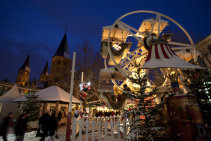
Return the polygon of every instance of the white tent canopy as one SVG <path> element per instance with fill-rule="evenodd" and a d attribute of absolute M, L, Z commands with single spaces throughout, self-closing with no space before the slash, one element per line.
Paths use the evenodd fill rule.
<path fill-rule="evenodd" d="M 70 94 L 65 91 L 59 87 L 57 86 L 52 86 L 48 87 L 39 91 L 36 93 L 39 97 L 38 98 L 39 101 L 44 102 L 44 101 L 49 102 L 54 102 L 58 101 L 63 102 L 69 102 Z M 19 102 L 26 101 L 26 97 L 24 96 L 15 100 L 13 101 Z M 72 103 L 80 103 L 80 101 L 76 98 L 73 96 L 72 97 Z"/>
<path fill-rule="evenodd" d="M 23 95 L 20 94 L 16 84 L 8 91 L 8 92 L 1 96 L 0 97 L 0 103 L 9 103 L 14 101 L 12 100 L 14 100 L 21 97 Z"/>

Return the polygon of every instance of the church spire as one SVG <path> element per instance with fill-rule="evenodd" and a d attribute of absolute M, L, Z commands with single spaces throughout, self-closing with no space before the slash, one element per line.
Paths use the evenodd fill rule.
<path fill-rule="evenodd" d="M 71 58 L 69 56 L 69 50 L 67 44 L 67 40 L 66 31 L 61 42 L 54 56 L 52 57 L 57 56 L 62 56 L 67 58 Z"/>
<path fill-rule="evenodd" d="M 48 61 L 47 61 L 41 74 L 40 75 L 40 82 L 47 82 L 49 78 L 48 69 Z"/>
<path fill-rule="evenodd" d="M 48 61 L 47 61 L 43 70 L 41 74 L 48 74 Z"/>
<path fill-rule="evenodd" d="M 23 69 L 21 70 L 26 70 L 30 71 L 29 62 L 29 55 L 28 55 L 24 62 L 24 63 L 20 68 L 19 70 Z"/>
<path fill-rule="evenodd" d="M 30 71 L 29 62 L 29 55 L 28 55 L 24 62 L 24 63 L 19 69 L 17 78 L 16 83 L 16 84 L 26 86 L 28 82 L 29 78 Z"/>

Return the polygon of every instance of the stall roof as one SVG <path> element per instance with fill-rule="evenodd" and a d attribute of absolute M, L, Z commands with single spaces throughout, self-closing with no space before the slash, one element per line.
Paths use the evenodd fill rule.
<path fill-rule="evenodd" d="M 69 102 L 70 94 L 65 91 L 59 87 L 57 86 L 51 86 L 49 87 L 48 87 L 39 91 L 36 93 L 39 97 L 38 98 L 39 101 L 54 102 L 58 101 L 63 102 Z M 25 96 L 22 97 L 15 100 L 13 101 L 19 102 L 26 101 L 26 100 Z M 76 98 L 73 96 L 72 97 L 72 103 L 80 103 L 80 101 Z"/>
<path fill-rule="evenodd" d="M 13 100 L 14 100 L 21 97 L 23 95 L 20 94 L 16 84 L 8 91 L 8 92 L 1 96 L 0 97 L 0 103 L 4 103 L 13 102 Z"/>

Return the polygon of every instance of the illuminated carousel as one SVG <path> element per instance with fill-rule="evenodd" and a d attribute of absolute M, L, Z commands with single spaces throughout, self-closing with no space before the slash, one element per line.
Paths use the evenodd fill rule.
<path fill-rule="evenodd" d="M 122 93 L 129 93 L 140 90 L 139 89 L 138 85 L 134 84 L 130 81 L 129 77 L 136 77 L 136 72 L 137 68 L 133 66 L 136 63 L 140 64 L 141 70 L 141 74 L 148 74 L 151 69 L 157 69 L 164 80 L 161 85 L 157 85 L 149 80 L 147 84 L 152 88 L 157 87 L 157 97 L 160 98 L 163 93 L 182 91 L 183 94 L 188 92 L 188 88 L 185 88 L 183 75 L 181 70 L 186 69 L 202 69 L 199 66 L 189 63 L 190 60 L 196 60 L 199 53 L 195 48 L 193 40 L 186 30 L 177 22 L 173 19 L 163 14 L 152 11 L 140 10 L 142 11 L 134 11 L 126 14 L 117 19 L 111 26 L 104 26 L 103 28 L 101 44 L 101 54 L 104 60 L 104 64 L 105 68 L 100 71 L 100 80 L 105 82 L 112 81 L 112 91 L 111 88 L 105 89 L 105 84 L 101 85 L 101 89 L 99 89 L 100 97 L 110 108 L 119 109 L 123 108 L 127 101 L 127 96 Z M 175 35 L 171 32 L 167 32 L 167 28 L 171 28 L 171 26 L 180 29 L 184 34 L 188 41 L 184 42 L 178 42 L 173 40 Z M 177 88 L 173 89 L 171 87 L 173 83 L 177 83 Z M 144 19 L 140 24 L 140 20 L 146 17 L 152 17 L 148 19 Z M 130 22 L 134 19 L 139 22 Z"/>
<path fill-rule="evenodd" d="M 141 10 L 139 11 L 134 11 L 126 14 L 117 19 L 112 25 L 103 27 L 101 46 L 101 54 L 104 60 L 105 68 L 101 70 L 100 75 L 101 84 L 99 91 L 99 98 L 105 102 L 109 108 L 117 109 L 121 109 L 136 101 L 133 99 L 129 99 L 127 94 L 134 94 L 140 90 L 140 86 L 132 82 L 130 78 L 137 79 L 137 75 L 148 75 L 148 80 L 146 84 L 149 88 L 149 91 L 157 90 L 155 95 L 156 99 L 154 102 L 158 103 L 162 101 L 166 105 L 163 110 L 166 114 L 168 120 L 176 120 L 173 125 L 170 126 L 170 133 L 173 135 L 184 133 L 179 140 L 193 140 L 193 138 L 200 138 L 206 134 L 201 113 L 195 96 L 188 93 L 190 92 L 189 88 L 185 86 L 185 78 L 184 71 L 190 69 L 204 69 L 196 64 L 197 57 L 200 53 L 196 49 L 193 40 L 187 31 L 177 22 L 173 19 L 161 13 L 152 11 Z M 158 84 L 150 80 L 150 70 L 157 70 L 161 73 L 155 77 L 163 77 L 163 81 Z M 175 33 L 169 32 L 168 28 L 178 29 L 183 33 L 184 37 L 182 37 L 184 42 L 178 42 L 175 37 L 181 36 Z M 106 84 L 110 82 L 112 82 L 110 87 L 106 88 Z M 198 131 L 203 130 L 203 134 Z M 150 16 L 149 20 L 145 18 Z M 139 64 L 139 66 L 135 65 L 133 64 Z M 142 23 L 139 22 L 143 19 Z M 197 136 L 192 136 L 194 134 Z"/>

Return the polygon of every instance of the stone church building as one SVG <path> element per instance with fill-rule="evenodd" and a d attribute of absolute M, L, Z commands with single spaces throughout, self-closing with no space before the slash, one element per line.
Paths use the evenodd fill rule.
<path fill-rule="evenodd" d="M 66 33 L 65 33 L 59 46 L 55 53 L 52 57 L 52 62 L 49 74 L 48 67 L 48 63 L 47 61 L 40 75 L 40 79 L 38 81 L 34 80 L 33 82 L 30 82 L 30 72 L 34 70 L 30 70 L 30 56 L 28 55 L 25 60 L 22 66 L 19 68 L 17 77 L 16 82 L 17 85 L 20 92 L 21 93 L 25 94 L 38 91 L 39 90 L 43 88 L 45 88 L 52 85 L 56 85 L 68 92 L 69 92 L 70 88 L 70 76 L 71 62 L 67 41 L 67 37 Z M 9 90 L 14 84 L 15 83 L 11 83 L 7 80 L 3 80 L 5 81 L 0 81 L 0 96 Z"/>

